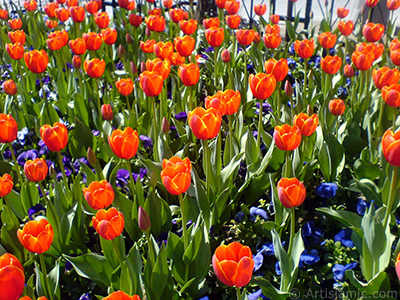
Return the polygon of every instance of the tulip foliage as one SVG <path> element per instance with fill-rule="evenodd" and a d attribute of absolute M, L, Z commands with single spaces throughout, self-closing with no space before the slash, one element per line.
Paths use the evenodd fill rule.
<path fill-rule="evenodd" d="M 397 299 L 400 295 L 387 293 L 400 289 L 400 243 L 395 236 L 400 202 L 400 120 L 400 41 L 395 35 L 396 22 L 391 17 L 386 24 L 375 23 L 369 18 L 379 1 L 365 1 L 364 14 L 351 21 L 348 7 L 340 7 L 324 12 L 325 18 L 317 27 L 301 30 L 299 13 L 292 19 L 276 15 L 267 3 L 256 4 L 250 11 L 255 20 L 245 23 L 241 1 L 215 0 L 218 14 L 197 20 L 193 2 L 119 0 L 113 11 L 103 10 L 102 0 L 59 0 L 41 5 L 35 0 L 28 0 L 16 12 L 0 7 L 0 70 L 2 77 L 0 95 L 0 300 L 37 299 L 150 299 L 265 299 L 309 298 L 308 289 L 319 291 L 321 286 L 340 287 L 342 292 L 361 292 L 355 297 Z M 398 10 L 400 1 L 387 1 L 388 10 Z"/>

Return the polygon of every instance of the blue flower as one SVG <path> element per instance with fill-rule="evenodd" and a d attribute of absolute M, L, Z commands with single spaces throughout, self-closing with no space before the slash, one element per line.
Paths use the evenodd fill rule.
<path fill-rule="evenodd" d="M 269 242 L 268 242 L 264 244 L 258 252 L 264 254 L 266 256 L 271 256 L 275 255 L 273 243 Z M 283 243 L 284 245 L 284 242 Z"/>
<path fill-rule="evenodd" d="M 268 216 L 266 211 L 262 209 L 255 207 L 251 207 L 250 210 L 250 214 L 253 218 L 254 220 L 256 216 L 260 216 L 262 218 L 266 220 L 268 220 Z"/>
<path fill-rule="evenodd" d="M 186 122 L 187 120 L 187 113 L 183 111 L 181 112 L 176 115 L 175 116 L 176 119 L 180 121 Z"/>
<path fill-rule="evenodd" d="M 345 266 L 339 264 L 335 264 L 332 269 L 332 272 L 334 276 L 334 280 L 337 281 L 343 281 L 345 276 L 345 271 L 354 269 L 357 265 L 357 262 L 353 262 L 353 263 L 348 264 Z"/>
<path fill-rule="evenodd" d="M 43 206 L 43 205 L 39 203 L 34 206 L 28 209 L 28 213 L 29 219 L 34 220 L 37 216 L 42 215 L 40 216 L 45 216 L 46 214 L 46 210 Z"/>
<path fill-rule="evenodd" d="M 275 271 L 276 275 L 280 276 L 281 274 L 282 276 L 282 273 L 279 262 L 278 260 L 275 265 Z"/>
<path fill-rule="evenodd" d="M 306 250 L 304 250 L 300 257 L 299 267 L 301 268 L 302 267 L 306 264 L 307 265 L 312 265 L 317 263 L 320 261 L 320 257 L 318 255 L 318 251 L 314 249 L 313 248 L 310 252 L 310 253 Z"/>
<path fill-rule="evenodd" d="M 19 155 L 18 154 L 17 160 L 19 165 L 23 166 L 27 160 L 33 160 L 39 157 L 39 154 L 37 150 L 30 150 L 23 152 Z"/>
<path fill-rule="evenodd" d="M 327 198 L 331 198 L 335 196 L 338 187 L 336 183 L 321 183 L 316 189 L 316 194 L 321 197 Z"/>
<path fill-rule="evenodd" d="M 267 297 L 266 297 L 262 294 L 262 290 L 260 289 L 257 291 L 253 292 L 253 293 L 248 295 L 247 298 L 250 300 L 256 300 L 260 298 L 261 296 L 261 299 L 267 299 Z"/>
<path fill-rule="evenodd" d="M 140 135 L 139 138 L 143 143 L 143 146 L 144 148 L 148 148 L 153 147 L 153 143 L 151 139 L 152 138 L 147 137 L 149 136 L 144 135 Z"/>
<path fill-rule="evenodd" d="M 308 222 L 302 226 L 302 231 L 301 231 L 304 242 L 306 245 L 311 243 L 312 241 L 314 244 L 318 244 L 323 236 L 323 232 L 322 229 L 318 228 L 316 228 L 313 221 L 310 221 Z"/>
<path fill-rule="evenodd" d="M 264 102 L 262 105 L 262 112 L 265 114 L 274 112 L 273 111 L 272 107 L 268 102 Z M 258 102 L 256 102 L 256 108 L 255 112 L 258 116 L 259 113 L 260 103 Z"/>
<path fill-rule="evenodd" d="M 366 208 L 369 208 L 370 205 L 371 204 L 365 201 L 361 198 L 359 198 L 356 206 L 356 210 L 359 215 L 363 216 L 365 213 Z"/>
<path fill-rule="evenodd" d="M 25 144 L 25 138 L 29 131 L 27 127 L 24 127 L 23 129 L 17 132 L 17 138 L 20 144 L 20 145 L 24 146 Z"/>
<path fill-rule="evenodd" d="M 351 239 L 352 230 L 348 228 L 344 229 L 343 228 L 340 232 L 335 235 L 334 240 L 335 242 L 339 241 L 341 242 L 343 246 L 352 248 L 354 245 L 353 241 Z"/>
<path fill-rule="evenodd" d="M 263 264 L 263 260 L 264 258 L 262 252 L 259 252 L 255 255 L 253 255 L 254 267 L 254 272 L 258 271 Z"/>
<path fill-rule="evenodd" d="M 80 298 L 77 300 L 91 300 L 92 299 L 89 293 L 85 293 L 87 294 L 82 294 Z"/>
<path fill-rule="evenodd" d="M 239 223 L 244 219 L 245 213 L 242 211 L 240 211 L 235 215 L 234 220 L 238 223 Z"/>

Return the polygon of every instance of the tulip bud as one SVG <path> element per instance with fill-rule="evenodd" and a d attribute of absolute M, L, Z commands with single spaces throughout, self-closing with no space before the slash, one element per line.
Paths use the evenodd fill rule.
<path fill-rule="evenodd" d="M 147 70 L 145 62 L 142 61 L 140 65 L 140 69 L 141 73 L 145 72 Z"/>
<path fill-rule="evenodd" d="M 144 207 L 139 206 L 138 215 L 138 221 L 139 227 L 143 232 L 147 232 L 151 227 L 151 221 L 148 214 L 147 213 L 143 208 Z"/>
<path fill-rule="evenodd" d="M 170 125 L 167 119 L 164 117 L 162 121 L 162 132 L 166 134 L 169 133 L 170 129 Z"/>
<path fill-rule="evenodd" d="M 91 148 L 90 146 L 87 151 L 87 159 L 90 164 L 90 165 L 94 166 L 96 165 L 98 160 L 97 159 L 96 155 L 95 154 Z"/>
<path fill-rule="evenodd" d="M 327 7 L 329 3 L 328 4 L 328 0 L 325 0 L 325 6 Z"/>
<path fill-rule="evenodd" d="M 121 43 L 118 47 L 117 51 L 118 57 L 122 59 L 123 58 L 125 54 L 125 50 L 122 44 Z"/>
<path fill-rule="evenodd" d="M 293 93 L 294 92 L 292 86 L 288 80 L 285 83 L 285 91 L 286 95 L 290 97 Z"/>
<path fill-rule="evenodd" d="M 127 43 L 132 43 L 132 38 L 128 32 L 125 37 Z"/>
<path fill-rule="evenodd" d="M 354 70 L 352 66 L 350 65 L 345 65 L 344 69 L 344 73 L 346 77 L 350 78 L 354 76 Z"/>
<path fill-rule="evenodd" d="M 307 114 L 308 116 L 312 116 L 314 112 L 313 111 L 313 110 L 309 104 L 307 107 Z"/>
<path fill-rule="evenodd" d="M 138 70 L 136 65 L 132 60 L 130 63 L 131 72 L 134 74 L 138 73 Z"/>
<path fill-rule="evenodd" d="M 51 177 L 54 178 L 58 177 L 57 176 L 57 172 L 55 170 L 54 166 L 50 166 L 49 172 Z"/>
<path fill-rule="evenodd" d="M 101 114 L 103 119 L 109 121 L 113 120 L 113 113 L 112 108 L 110 104 L 103 104 L 101 107 Z"/>
<path fill-rule="evenodd" d="M 74 55 L 72 60 L 72 64 L 75 69 L 79 69 L 81 66 L 81 59 L 79 55 Z"/>
<path fill-rule="evenodd" d="M 124 19 L 122 19 L 122 24 L 124 28 L 126 24 L 126 23 Z"/>
<path fill-rule="evenodd" d="M 231 57 L 230 52 L 226 49 L 224 49 L 221 54 L 222 61 L 225 63 L 229 63 L 231 61 Z"/>
<path fill-rule="evenodd" d="M 147 37 L 150 37 L 151 33 L 150 29 L 147 27 L 146 26 L 145 33 Z"/>
<path fill-rule="evenodd" d="M 253 42 L 257 44 L 261 41 L 261 37 L 259 33 L 257 32 L 254 33 L 254 38 Z"/>

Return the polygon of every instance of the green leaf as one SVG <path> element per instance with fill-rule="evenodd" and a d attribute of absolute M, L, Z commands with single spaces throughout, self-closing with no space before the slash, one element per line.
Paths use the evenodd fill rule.
<path fill-rule="evenodd" d="M 266 279 L 260 276 L 257 276 L 252 279 L 250 283 L 257 285 L 261 288 L 263 295 L 275 300 L 286 300 L 290 295 L 290 293 L 280 291 L 280 290 L 276 288 Z"/>
<path fill-rule="evenodd" d="M 87 127 L 84 123 L 80 123 L 69 133 L 69 149 L 73 158 L 81 158 L 87 156 L 87 149 L 90 147 L 95 150 L 96 142 L 95 138 L 89 127 Z"/>
<path fill-rule="evenodd" d="M 271 232 L 273 240 L 274 249 L 275 251 L 275 255 L 279 262 L 279 266 L 280 266 L 282 272 L 282 276 L 281 281 L 283 280 L 284 282 L 289 283 L 291 279 L 291 275 L 293 268 L 293 263 L 292 261 L 287 254 L 282 246 L 280 237 L 279 237 L 278 233 L 274 230 L 271 231 Z M 287 289 L 288 287 L 289 286 L 285 286 L 282 288 Z"/>
<path fill-rule="evenodd" d="M 361 220 L 362 220 L 360 216 L 354 213 L 348 211 L 340 210 L 333 210 L 328 208 L 322 207 L 315 209 L 318 211 L 320 211 L 329 215 L 333 217 L 339 221 L 344 225 L 347 227 L 352 229 L 357 228 L 361 228 Z"/>

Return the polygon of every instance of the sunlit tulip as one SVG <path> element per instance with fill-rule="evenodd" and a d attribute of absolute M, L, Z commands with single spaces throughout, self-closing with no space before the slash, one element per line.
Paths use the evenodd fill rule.
<path fill-rule="evenodd" d="M 229 0 L 225 2 L 225 8 L 228 14 L 232 15 L 237 14 L 238 10 L 239 12 L 240 5 L 240 1 L 230 0 Z"/>
<path fill-rule="evenodd" d="M 146 41 L 145 42 L 141 41 L 140 42 L 140 46 L 141 50 L 145 53 L 153 53 L 154 51 L 154 47 L 156 43 L 156 41 L 152 39 Z"/>
<path fill-rule="evenodd" d="M 363 26 L 363 35 L 367 41 L 368 42 L 375 42 L 379 41 L 382 37 L 385 31 L 385 27 L 383 24 L 377 23 L 372 23 L 370 22 Z"/>
<path fill-rule="evenodd" d="M 17 236 L 20 242 L 24 247 L 24 248 L 33 253 L 42 253 L 48 250 L 52 243 L 54 236 L 53 228 L 45 218 L 40 218 L 39 220 L 35 220 L 27 222 L 22 229 L 18 229 Z"/>
<path fill-rule="evenodd" d="M 400 105 L 400 84 L 396 83 L 389 86 L 384 86 L 381 91 L 383 100 L 384 100 L 387 105 L 394 107 L 399 107 Z"/>
<path fill-rule="evenodd" d="M 194 49 L 195 45 L 195 39 L 192 37 L 188 35 L 183 36 L 185 37 L 176 37 L 174 40 L 175 48 L 180 55 L 184 57 L 190 56 L 192 53 Z"/>
<path fill-rule="evenodd" d="M 33 50 L 24 54 L 24 59 L 27 66 L 30 70 L 31 72 L 36 73 L 40 73 L 44 72 L 48 65 L 49 61 L 47 53 L 43 50 L 39 51 L 37 50 Z"/>
<path fill-rule="evenodd" d="M 15 83 L 12 79 L 10 79 L 3 82 L 2 87 L 5 93 L 12 96 L 13 94 L 14 96 L 17 92 L 17 87 Z"/>
<path fill-rule="evenodd" d="M 251 30 L 245 29 L 238 29 L 240 30 L 236 30 L 236 37 L 238 41 L 238 43 L 244 46 L 248 46 L 249 45 L 253 42 L 254 38 L 254 31 L 250 29 Z"/>
<path fill-rule="evenodd" d="M 69 42 L 68 43 L 71 50 L 75 55 L 81 55 L 85 53 L 87 49 L 86 50 L 86 45 L 85 41 L 81 38 L 78 38 L 74 40 L 73 39 L 69 40 Z"/>
<path fill-rule="evenodd" d="M 184 10 L 177 8 L 175 9 L 170 9 L 169 12 L 171 19 L 174 23 L 178 23 L 178 22 L 183 20 L 187 18 L 187 16 Z"/>
<path fill-rule="evenodd" d="M 210 46 L 215 48 L 221 45 L 224 39 L 224 29 L 222 28 L 211 27 L 205 31 L 205 36 Z"/>
<path fill-rule="evenodd" d="M 361 52 L 356 51 L 352 53 L 352 61 L 356 68 L 363 71 L 367 70 L 371 67 L 374 60 L 374 54 L 365 50 Z"/>
<path fill-rule="evenodd" d="M 18 30 L 16 31 L 10 31 L 8 32 L 8 36 L 12 44 L 19 43 L 23 45 L 25 44 L 26 36 L 24 31 L 22 30 Z"/>
<path fill-rule="evenodd" d="M 338 7 L 337 10 L 337 16 L 342 19 L 346 17 L 347 17 L 347 16 L 349 13 L 349 9 L 347 9 L 344 7 Z"/>
<path fill-rule="evenodd" d="M 322 70 L 326 73 L 329 74 L 333 75 L 337 73 L 339 70 L 342 64 L 342 59 L 338 56 L 329 56 L 329 55 L 323 58 L 322 58 L 320 62 Z"/>
<path fill-rule="evenodd" d="M 336 43 L 337 39 L 337 36 L 331 32 L 322 32 L 318 37 L 319 44 L 324 48 L 326 49 L 330 49 L 334 47 Z"/>
<path fill-rule="evenodd" d="M 265 46 L 269 49 L 275 49 L 279 47 L 282 41 L 282 39 L 279 33 L 266 33 L 263 35 L 263 39 Z"/>
<path fill-rule="evenodd" d="M 0 294 L 0 300 L 17 300 L 22 294 L 24 289 L 25 283 L 25 279 L 24 270 L 21 263 L 19 261 L 15 256 L 9 253 L 6 253 L 0 256 L 0 291 L 2 291 Z"/>
<path fill-rule="evenodd" d="M 287 61 L 287 59 L 283 58 L 277 61 L 274 58 L 270 59 L 264 63 L 264 67 L 266 74 L 273 74 L 277 82 L 283 81 L 286 76 L 287 76 L 289 69 Z"/>
<path fill-rule="evenodd" d="M 279 15 L 270 15 L 270 22 L 273 24 L 278 24 L 280 19 Z"/>
<path fill-rule="evenodd" d="M 332 114 L 336 116 L 342 115 L 344 112 L 346 107 L 344 101 L 341 99 L 331 99 L 329 103 L 329 109 Z"/>
<path fill-rule="evenodd" d="M 24 48 L 22 44 L 18 43 L 16 44 L 6 44 L 6 50 L 9 55 L 12 59 L 17 60 L 22 59 L 24 55 Z"/>
<path fill-rule="evenodd" d="M 273 136 L 276 146 L 280 149 L 284 151 L 291 151 L 296 149 L 300 145 L 301 139 L 302 133 L 301 135 L 301 130 L 295 124 L 293 127 L 287 124 L 285 124 L 281 126 L 276 126 L 274 132 Z"/>
<path fill-rule="evenodd" d="M 380 0 L 365 0 L 365 5 L 368 7 L 374 7 L 378 4 Z"/>
<path fill-rule="evenodd" d="M 275 90 L 276 86 L 276 81 L 275 76 L 271 74 L 259 73 L 255 75 L 253 74 L 250 75 L 249 80 L 250 87 L 254 97 L 263 100 L 269 98 Z"/>
<path fill-rule="evenodd" d="M 216 27 L 216 28 L 220 27 L 220 20 L 217 18 L 210 18 L 206 19 L 203 19 L 203 25 L 205 28 L 206 29 L 213 28 L 211 27 Z"/>
<path fill-rule="evenodd" d="M 113 113 L 112 108 L 110 104 L 103 104 L 101 107 L 101 115 L 104 120 L 111 121 L 113 120 Z"/>
<path fill-rule="evenodd" d="M 384 49 L 384 45 L 381 43 L 376 44 L 374 43 L 364 43 L 366 42 L 359 44 L 356 45 L 356 51 L 360 52 L 367 51 L 373 54 L 373 61 L 377 60 L 378 59 L 382 56 Z"/>
<path fill-rule="evenodd" d="M 34 160 L 28 160 L 24 165 L 24 172 L 28 180 L 32 182 L 39 182 L 44 180 L 48 173 L 48 167 L 46 161 L 42 158 L 37 158 Z"/>
<path fill-rule="evenodd" d="M 106 28 L 109 24 L 110 21 L 109 16 L 107 12 L 97 12 L 94 16 L 94 20 L 98 27 L 102 29 Z"/>
<path fill-rule="evenodd" d="M 112 45 L 116 42 L 117 38 L 117 30 L 113 28 L 106 28 L 101 31 L 101 35 L 104 42 L 108 45 Z"/>
<path fill-rule="evenodd" d="M 345 36 L 348 36 L 353 32 L 354 28 L 354 23 L 351 21 L 349 20 L 345 22 L 344 21 L 340 21 L 338 24 L 338 28 L 341 34 Z"/>
<path fill-rule="evenodd" d="M 135 14 L 130 14 L 129 17 L 129 21 L 132 26 L 137 27 L 142 23 L 143 19 L 143 17 L 139 15 Z"/>
<path fill-rule="evenodd" d="M 0 197 L 4 197 L 9 194 L 12 190 L 13 186 L 13 180 L 11 176 L 8 174 L 6 173 L 2 175 L 4 176 L 0 176 Z M 1 282 L 1 278 L 0 280 Z M 1 283 L 0 285 L 1 287 Z"/>
<path fill-rule="evenodd" d="M 84 68 L 86 72 L 88 75 L 89 76 L 93 78 L 98 78 L 102 76 L 105 70 L 105 66 L 106 66 L 105 62 L 103 59 L 101 60 L 97 58 L 94 58 L 90 60 L 85 60 L 84 64 Z"/>
<path fill-rule="evenodd" d="M 25 9 L 28 11 L 32 11 L 36 10 L 37 6 L 37 2 L 34 0 L 26 0 L 28 1 L 24 1 L 23 6 L 24 4 Z"/>
<path fill-rule="evenodd" d="M 8 11 L 4 9 L 0 9 L 0 20 L 7 20 L 9 15 L 8 16 Z"/>
<path fill-rule="evenodd" d="M 184 64 L 180 66 L 178 70 L 178 74 L 180 78 L 185 86 L 190 86 L 195 85 L 199 81 L 200 75 L 200 71 L 198 65 L 193 63 L 189 63 L 191 64 Z"/>
<path fill-rule="evenodd" d="M 386 3 L 389 10 L 397 10 L 400 6 L 400 0 L 387 0 L 387 3 Z"/>
<path fill-rule="evenodd" d="M 237 29 L 239 26 L 241 21 L 241 17 L 240 16 L 236 14 L 237 15 L 227 15 L 226 18 L 226 22 L 230 29 Z"/>
<path fill-rule="evenodd" d="M 191 182 L 191 163 L 189 158 L 182 159 L 176 156 L 175 156 L 168 160 L 164 159 L 162 163 L 161 179 L 164 185 L 170 194 L 175 195 L 179 195 L 186 192 L 190 186 Z"/>
<path fill-rule="evenodd" d="M 189 19 L 191 20 L 182 20 L 179 22 L 179 26 L 182 31 L 185 35 L 191 35 L 196 32 L 197 28 L 197 21 L 193 19 Z"/>
<path fill-rule="evenodd" d="M 344 66 L 344 73 L 346 77 L 350 78 L 354 76 L 354 68 L 350 65 L 348 64 Z"/>
<path fill-rule="evenodd" d="M 91 51 L 95 51 L 99 49 L 101 47 L 103 40 L 101 34 L 98 34 L 94 32 L 89 32 L 87 33 L 83 33 L 83 38 L 85 42 L 87 49 Z"/>
<path fill-rule="evenodd" d="M 302 135 L 304 136 L 308 136 L 312 135 L 315 131 L 319 124 L 318 114 L 313 114 L 312 116 L 308 116 L 308 115 L 304 113 L 300 113 L 294 117 L 293 122 L 300 130 Z"/>
<path fill-rule="evenodd" d="M 18 128 L 17 122 L 15 120 L 10 114 L 6 114 L 0 113 L 0 143 L 8 143 L 12 142 L 17 138 Z"/>
<path fill-rule="evenodd" d="M 128 78 L 124 78 L 117 81 L 116 84 L 117 89 L 121 95 L 126 96 L 130 95 L 132 92 L 134 88 L 132 79 Z"/>
<path fill-rule="evenodd" d="M 169 58 L 169 57 L 174 50 L 174 44 L 173 46 L 172 42 L 167 42 L 165 43 L 161 41 L 154 45 L 154 52 L 158 58 L 162 59 L 163 60 Z"/>
<path fill-rule="evenodd" d="M 165 30 L 165 18 L 161 16 L 155 15 L 151 15 L 145 18 L 145 20 L 146 24 L 150 31 L 161 32 Z"/>
<path fill-rule="evenodd" d="M 151 72 L 153 71 L 157 72 L 161 74 L 164 80 L 167 79 L 170 73 L 171 68 L 171 64 L 169 60 L 170 59 L 162 60 L 158 58 L 154 58 L 156 59 L 146 61 L 146 69 Z"/>
<path fill-rule="evenodd" d="M 93 15 L 101 9 L 101 1 L 92 0 L 85 3 L 85 7 L 88 12 Z"/>
<path fill-rule="evenodd" d="M 108 296 L 101 299 L 104 300 L 141 300 L 139 296 L 137 295 L 130 296 L 124 292 L 122 291 L 117 291 L 112 293 Z"/>
<path fill-rule="evenodd" d="M 382 140 L 382 149 L 384 156 L 389 164 L 394 165 L 392 166 L 400 167 L 400 131 L 395 132 L 395 133 L 390 129 L 388 129 L 384 134 Z"/>
<path fill-rule="evenodd" d="M 278 195 L 281 202 L 286 208 L 291 208 L 300 206 L 304 202 L 306 195 L 306 190 L 304 184 L 296 178 L 283 178 L 279 180 L 277 185 Z"/>
<path fill-rule="evenodd" d="M 400 79 L 400 71 L 397 69 L 391 69 L 387 67 L 384 67 L 380 69 L 374 69 L 372 73 L 373 80 L 375 84 L 375 85 L 378 89 L 382 89 L 385 86 L 390 86 L 390 85 L 398 83 Z"/>
<path fill-rule="evenodd" d="M 222 120 L 222 116 L 218 111 L 213 108 L 206 109 L 199 107 L 188 113 L 188 122 L 191 129 L 193 133 L 198 139 L 205 140 L 211 139 L 217 136 L 220 130 Z"/>
<path fill-rule="evenodd" d="M 264 15 L 267 9 L 267 8 L 266 4 L 256 4 L 258 5 L 254 5 L 254 11 L 256 15 L 260 16 Z"/>
<path fill-rule="evenodd" d="M 99 210 L 96 214 L 92 219 L 93 226 L 98 234 L 103 238 L 107 240 L 112 240 L 119 236 L 123 232 L 125 222 L 123 214 L 113 207 L 112 207 L 107 210 L 103 209 Z M 108 298 L 111 299 L 113 298 Z"/>
<path fill-rule="evenodd" d="M 81 6 L 72 6 L 74 7 L 70 7 L 69 11 L 70 13 L 71 19 L 72 17 L 73 22 L 78 23 L 80 23 L 84 21 L 85 17 L 85 9 Z"/>
<path fill-rule="evenodd" d="M 21 28 L 22 26 L 22 20 L 19 18 L 15 18 L 17 19 L 8 20 L 8 23 L 11 29 L 13 30 L 17 30 Z"/>
<path fill-rule="evenodd" d="M 68 20 L 70 16 L 69 11 L 68 9 L 64 8 L 58 8 L 55 10 L 55 14 L 58 20 L 62 22 L 64 22 Z"/>
<path fill-rule="evenodd" d="M 102 209 L 110 206 L 114 199 L 114 191 L 111 185 L 105 180 L 100 181 L 95 181 L 91 182 L 88 188 L 83 188 L 84 199 L 88 202 L 89 206 L 96 210 Z"/>
<path fill-rule="evenodd" d="M 118 157 L 122 159 L 130 159 L 135 156 L 139 145 L 139 139 L 137 131 L 127 126 L 123 131 L 119 129 L 114 130 L 111 135 L 108 139 L 109 144 L 114 154 Z"/>
<path fill-rule="evenodd" d="M 155 71 L 151 72 L 150 71 L 146 71 L 140 74 L 140 85 L 145 94 L 149 97 L 153 97 L 158 95 L 161 93 L 163 85 L 163 78 L 161 74 Z"/>

